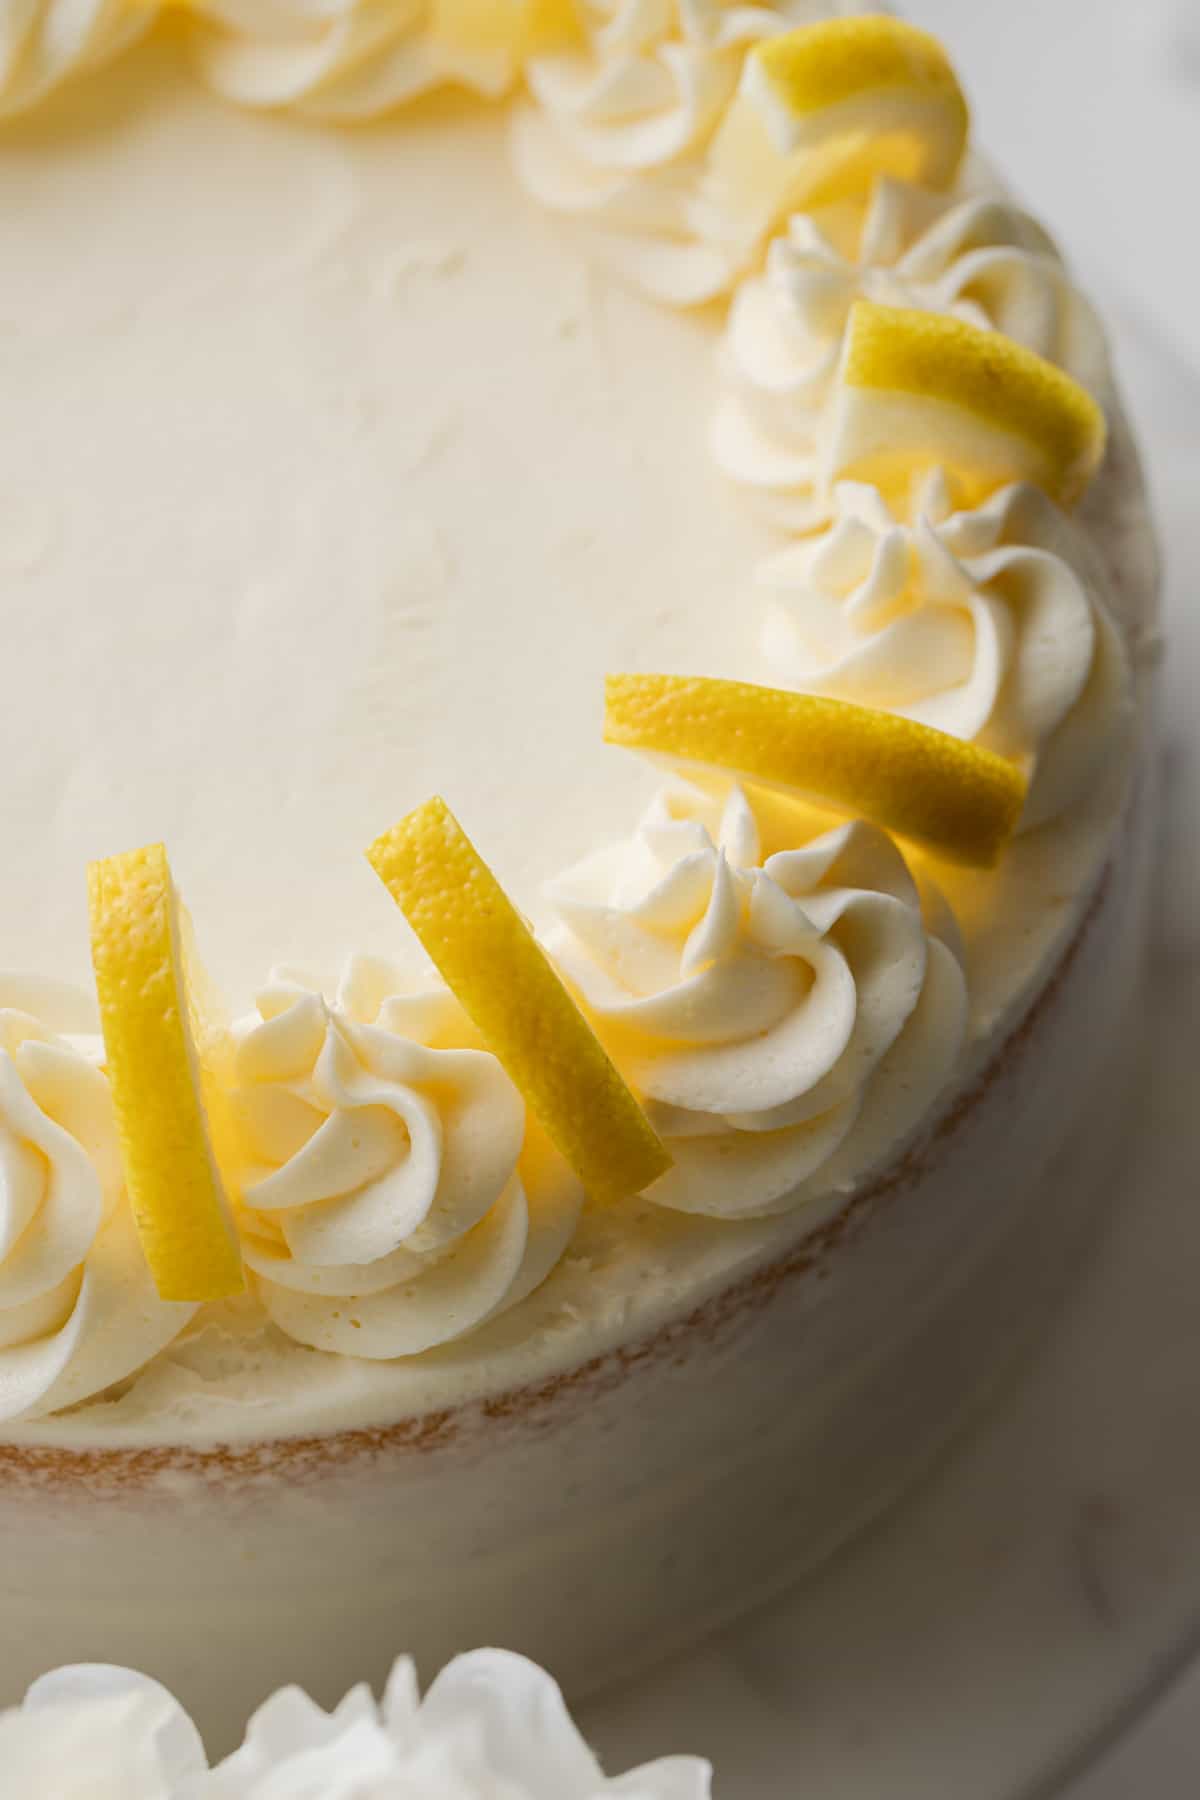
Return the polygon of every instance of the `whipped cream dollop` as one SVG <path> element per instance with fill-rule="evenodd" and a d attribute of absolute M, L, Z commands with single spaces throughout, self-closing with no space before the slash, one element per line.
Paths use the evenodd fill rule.
<path fill-rule="evenodd" d="M 820 1191 L 838 1175 L 834 1158 L 869 1100 L 873 1110 L 872 1140 L 883 1153 L 908 1136 L 944 1086 L 954 1066 L 966 1028 L 966 989 L 955 928 L 944 903 L 921 895 L 900 851 L 881 830 L 857 821 L 821 830 L 798 809 L 754 807 L 736 785 L 722 802 L 681 786 L 661 790 L 632 838 L 590 856 L 554 883 L 548 894 L 559 920 L 547 944 L 671 1151 L 675 1167 L 648 1190 L 648 1197 L 670 1207 L 727 1218 L 782 1212 Z M 780 845 L 767 854 L 767 828 Z"/>
<path fill-rule="evenodd" d="M 379 1705 L 364 1685 L 354 1689 L 329 1713 L 296 1688 L 280 1690 L 252 1715 L 242 1747 L 210 1769 L 198 1732 L 176 1699 L 161 1685 L 133 1671 L 104 1665 L 74 1665 L 54 1671 L 33 1684 L 21 1707 L 0 1713 L 0 1761 L 8 1791 L 67 1800 L 315 1800 L 532 1800 L 601 1800 L 620 1793 L 630 1800 L 710 1800 L 712 1770 L 699 1758 L 673 1755 L 609 1780 L 570 1717 L 559 1688 L 548 1674 L 521 1656 L 495 1649 L 462 1654 L 443 1669 L 422 1700 L 411 1660 L 397 1660 Z"/>
<path fill-rule="evenodd" d="M 1126 651 L 1112 615 L 1107 574 L 1091 540 L 1037 488 L 1022 484 L 999 491 L 978 509 L 955 510 L 948 478 L 937 471 L 924 486 L 913 525 L 896 520 L 876 488 L 854 483 L 837 484 L 830 527 L 763 561 L 756 579 L 769 599 L 762 645 L 783 684 L 898 713 L 1026 764 L 1032 780 L 1021 828 L 1027 829 L 1061 813 L 1096 774 L 1130 713 L 1131 683 Z"/>
<path fill-rule="evenodd" d="M 466 1334 L 528 1296 L 551 1272 L 573 1235 L 583 1198 L 578 1183 L 537 1132 L 518 1093 L 494 1056 L 472 1045 L 470 1030 L 449 994 L 407 995 L 387 966 L 360 958 L 350 964 L 334 1002 L 294 980 L 279 978 L 259 997 L 259 1021 L 239 1030 L 231 1105 L 244 1162 L 239 1183 L 244 1255 L 268 1314 L 291 1337 L 317 1348 L 381 1360 L 413 1355 Z"/>
<path fill-rule="evenodd" d="M 29 1689 L 22 1705 L 0 1712 L 0 1763 L 8 1793 L 24 1795 L 54 1795 L 56 1800 L 193 1800 L 212 1791 L 212 1779 L 199 1732 L 174 1697 L 158 1683 L 133 1671 L 106 1665 L 73 1665 L 45 1674 Z"/>
<path fill-rule="evenodd" d="M 153 24 L 156 8 L 152 3 L 137 5 L 125 0 L 18 0 L 0 7 L 0 119 L 34 106 L 65 80 L 87 73 L 132 45 Z"/>
<path fill-rule="evenodd" d="M 671 305 L 697 304 L 723 292 L 744 266 L 752 245 L 707 192 L 706 149 L 736 90 L 748 48 L 770 35 L 831 15 L 875 10 L 854 0 L 787 0 L 771 6 L 724 0 L 582 0 L 586 44 L 571 54 L 533 59 L 526 72 L 531 99 L 513 109 L 512 140 L 515 167 L 525 187 L 544 205 L 586 223 L 607 260 L 638 287 Z"/>
<path fill-rule="evenodd" d="M 516 58 L 500 49 L 472 53 L 442 44 L 430 31 L 430 0 L 279 0 L 196 0 L 191 42 L 197 64 L 205 80 L 225 97 L 243 105 L 289 109 L 335 122 L 374 117 L 446 84 L 459 84 L 487 97 L 497 98 L 510 87 L 517 74 Z"/>
<path fill-rule="evenodd" d="M 160 1300 L 142 1254 L 124 1189 L 108 1082 L 90 1056 L 32 1015 L 8 1006 L 0 1008 L 0 1421 L 55 1412 L 102 1391 L 141 1368 L 180 1332 L 197 1307 Z"/>
<path fill-rule="evenodd" d="M 1104 333 L 1090 304 L 1074 286 L 1051 239 L 1030 215 L 1001 199 L 948 196 L 892 179 L 879 179 L 865 204 L 846 203 L 796 215 L 768 248 L 765 268 L 742 282 L 733 298 L 721 355 L 728 387 L 713 422 L 712 445 L 718 463 L 780 523 L 804 530 L 825 517 L 827 502 L 820 479 L 820 431 L 852 305 L 858 299 L 956 315 L 971 323 L 1000 331 L 1062 367 L 1087 387 L 1103 394 L 1109 379 Z"/>

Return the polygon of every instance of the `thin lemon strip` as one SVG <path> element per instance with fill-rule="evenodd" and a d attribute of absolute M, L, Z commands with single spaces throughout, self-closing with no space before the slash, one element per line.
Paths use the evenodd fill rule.
<path fill-rule="evenodd" d="M 832 409 L 828 455 L 828 479 L 853 478 L 872 481 L 888 489 L 907 484 L 931 462 L 943 462 L 966 483 L 972 501 L 1012 480 L 1032 480 L 1060 503 L 1068 506 L 1080 498 L 1103 460 L 1107 433 L 1104 414 L 1090 393 L 1059 368 L 1005 336 L 954 317 L 860 300 L 852 308 Z"/>
<path fill-rule="evenodd" d="M 975 867 L 993 867 L 1016 827 L 1028 785 L 1020 769 L 996 754 L 896 715 L 832 699 L 714 678 L 619 674 L 606 680 L 605 740 L 694 769 L 711 770 L 796 794 L 811 802 L 865 818 L 952 861 Z"/>
<path fill-rule="evenodd" d="M 429 31 L 434 42 L 459 55 L 507 53 L 520 62 L 531 56 L 558 53 L 575 47 L 581 40 L 581 28 L 574 0 L 434 0 Z"/>
<path fill-rule="evenodd" d="M 952 65 L 937 38 L 903 21 L 879 14 L 821 21 L 765 39 L 747 55 L 738 92 L 713 142 L 709 162 L 715 191 L 729 215 L 749 221 L 758 233 L 791 209 L 865 196 L 877 177 L 886 175 L 940 189 L 951 184 L 966 148 L 970 113 Z"/>
<path fill-rule="evenodd" d="M 671 1166 L 671 1159 L 635 1099 L 528 928 L 444 802 L 434 797 L 376 840 L 366 855 L 446 982 L 551 1139 L 596 1199 L 619 1199 L 641 1191 Z"/>
<path fill-rule="evenodd" d="M 239 1293 L 244 1287 L 241 1258 L 213 1148 L 203 1090 L 204 1030 L 194 1013 L 197 983 L 188 984 L 186 940 L 189 926 L 176 895 L 164 846 L 155 844 L 89 865 L 91 941 L 107 1067 L 128 1194 L 147 1264 L 160 1295 L 166 1300 L 203 1301 Z"/>

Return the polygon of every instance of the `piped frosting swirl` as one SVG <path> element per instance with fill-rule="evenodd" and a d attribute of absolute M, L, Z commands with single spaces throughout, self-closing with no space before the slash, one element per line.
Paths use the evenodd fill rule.
<path fill-rule="evenodd" d="M 12 1792 L 96 1800 L 295 1800 L 319 1794 L 331 1800 L 533 1800 L 711 1800 L 711 1769 L 699 1758 L 671 1755 L 609 1780 L 567 1710 L 561 1691 L 548 1673 L 514 1652 L 479 1650 L 459 1656 L 442 1669 L 422 1699 L 411 1659 L 396 1660 L 378 1705 L 364 1684 L 353 1689 L 328 1713 L 295 1685 L 278 1691 L 254 1712 L 239 1747 L 211 1770 L 197 1729 L 178 1701 L 159 1683 L 132 1670 L 101 1664 L 73 1665 L 46 1673 L 32 1685 L 20 1706 L 0 1711 L 0 1755 Z"/>
<path fill-rule="evenodd" d="M 867 10 L 855 1 L 787 0 L 781 5 L 728 4 L 721 0 L 586 0 L 586 45 L 574 54 L 534 59 L 526 74 L 532 98 L 513 109 L 512 138 L 516 171 L 533 197 L 556 212 L 573 216 L 593 230 L 593 242 L 621 274 L 657 299 L 678 305 L 697 304 L 723 292 L 744 266 L 750 247 L 707 191 L 706 150 L 736 90 L 747 50 L 764 38 L 830 15 Z"/>
<path fill-rule="evenodd" d="M 138 1242 L 123 1185 L 107 1080 L 99 1066 L 82 1050 L 28 1013 L 4 1007 L 0 1012 L 0 1420 L 29 1417 L 60 1410 L 106 1389 L 139 1369 L 178 1334 L 197 1309 L 193 1305 L 165 1302 L 157 1295 Z"/>
<path fill-rule="evenodd" d="M 192 47 L 198 68 L 215 91 L 241 104 L 272 107 L 288 106 L 329 118 L 361 116 L 413 99 L 437 84 L 438 76 L 425 36 L 426 0 L 397 0 L 382 9 L 347 0 L 316 8 L 283 0 L 214 0 L 200 10 L 192 31 Z"/>
<path fill-rule="evenodd" d="M 232 1101 L 245 1161 L 241 1180 L 244 1254 L 268 1313 L 287 1334 L 314 1347 L 380 1360 L 412 1355 L 463 1335 L 524 1298 L 550 1273 L 574 1231 L 581 1201 L 579 1185 L 528 1124 L 522 1100 L 493 1056 L 470 1045 L 470 1029 L 446 994 L 402 994 L 383 964 L 352 962 L 334 1004 L 294 980 L 279 978 L 259 997 L 260 1019 L 240 1033 Z"/>
<path fill-rule="evenodd" d="M 1111 746 L 1129 707 L 1130 683 L 1126 653 L 1111 614 L 1106 574 L 1086 535 L 1036 488 L 1023 484 L 1003 489 L 974 511 L 956 511 L 947 478 L 939 472 L 926 484 L 913 525 L 897 521 L 876 489 L 856 483 L 839 483 L 833 493 L 833 521 L 825 531 L 786 548 L 760 565 L 757 582 L 769 600 L 762 647 L 782 678 L 797 688 L 898 713 L 1028 765 L 1033 780 L 1022 823 L 1025 829 L 1058 815 L 1078 795 Z"/>
<path fill-rule="evenodd" d="M 909 183 L 886 179 L 876 182 L 867 205 L 842 204 L 795 215 L 769 246 L 764 270 L 743 280 L 733 297 L 722 353 L 729 389 L 713 420 L 712 447 L 718 463 L 779 523 L 805 530 L 825 517 L 828 502 L 819 478 L 819 431 L 835 379 L 851 308 L 857 299 L 942 313 L 1002 332 L 1062 368 L 1093 391 L 1105 391 L 1109 377 L 1104 335 L 1091 305 L 1074 286 L 1051 239 L 1030 215 L 1001 199 L 942 195 Z"/>
<path fill-rule="evenodd" d="M 723 803 L 682 787 L 661 791 L 632 838 L 591 855 L 554 883 L 548 895 L 559 919 L 548 944 L 675 1158 L 675 1167 L 647 1192 L 663 1205 L 730 1218 L 783 1211 L 818 1192 L 872 1089 L 877 1110 L 887 1113 L 886 1148 L 907 1136 L 948 1079 L 966 1030 L 965 982 L 946 913 L 936 910 L 938 936 L 923 919 L 921 896 L 898 848 L 878 829 L 859 822 L 822 830 L 796 814 L 784 846 L 764 855 L 764 830 L 748 798 L 735 786 Z"/>
<path fill-rule="evenodd" d="M 154 5 L 133 6 L 126 0 L 21 0 L 0 9 L 0 119 L 33 107 L 67 79 L 90 72 L 135 43 L 153 24 Z"/>
<path fill-rule="evenodd" d="M 445 85 L 459 85 L 493 100 L 511 88 L 518 68 L 515 56 L 497 47 L 472 51 L 445 43 L 431 29 L 431 0 L 316 0 L 200 0 L 190 39 L 197 66 L 210 86 L 230 100 L 249 106 L 289 109 L 335 123 L 376 117 Z"/>

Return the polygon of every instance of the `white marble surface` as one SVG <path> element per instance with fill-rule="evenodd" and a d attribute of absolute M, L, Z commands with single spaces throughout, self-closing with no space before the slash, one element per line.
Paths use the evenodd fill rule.
<path fill-rule="evenodd" d="M 1104 1247 L 1029 1376 L 1006 1394 L 986 1424 L 891 1521 L 816 1583 L 667 1669 L 634 1696 L 611 1696 L 587 1720 L 616 1767 L 656 1748 L 704 1749 L 718 1765 L 718 1800 L 1067 1800 L 1193 1800 L 1200 1787 L 1200 1214 L 1200 1107 L 1196 1105 L 1200 1014 L 1200 605 L 1200 305 L 1200 237 L 1187 218 L 1200 157 L 1200 0 L 925 0 L 911 9 L 949 41 L 973 95 L 982 137 L 1106 302 L 1155 489 L 1168 552 L 1167 815 L 1146 1058 L 1134 1186 L 1123 1197 Z"/>

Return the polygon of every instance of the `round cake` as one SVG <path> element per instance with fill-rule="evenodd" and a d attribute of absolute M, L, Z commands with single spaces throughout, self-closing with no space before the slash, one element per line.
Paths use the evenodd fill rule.
<path fill-rule="evenodd" d="M 260 1697 L 293 1680 L 326 1702 L 410 1648 L 426 1672 L 480 1642 L 526 1652 L 577 1692 L 685 1643 L 830 1554 L 924 1466 L 1050 1311 L 1096 1230 L 1120 1141 L 1151 851 L 1156 557 L 1139 471 L 1095 316 L 1046 234 L 969 151 L 965 102 L 942 50 L 917 29 L 853 6 L 669 4 L 655 0 L 217 3 L 157 20 L 150 5 L 39 0 L 0 55 L 0 367 L 10 427 L 0 439 L 0 566 L 7 621 L 1 805 L 8 842 L 0 1042 L 0 1705 L 60 1662 L 125 1662 L 168 1684 L 218 1747 Z"/>

